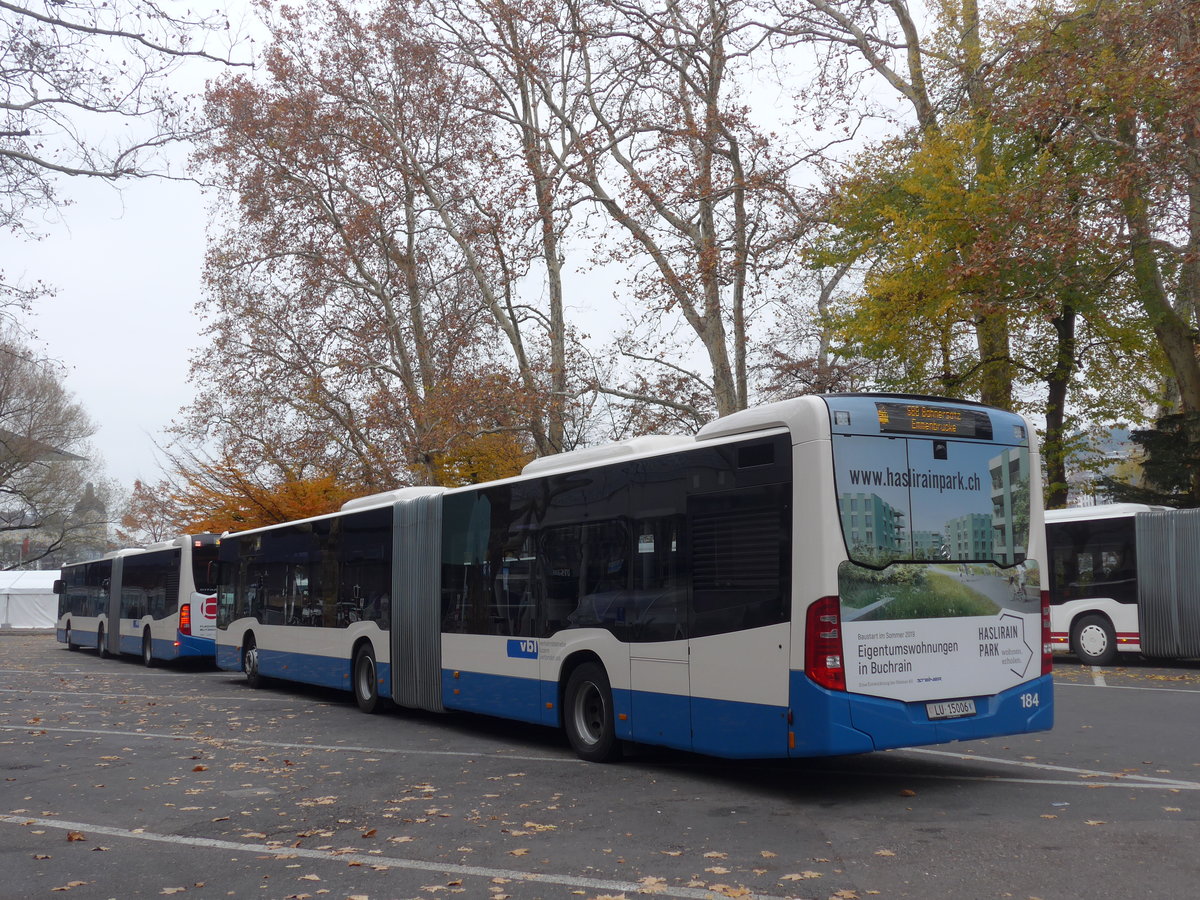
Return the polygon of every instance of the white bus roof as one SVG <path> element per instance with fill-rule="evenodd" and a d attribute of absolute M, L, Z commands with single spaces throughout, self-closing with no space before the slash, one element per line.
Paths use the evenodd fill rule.
<path fill-rule="evenodd" d="M 1132 516 L 1144 512 L 1161 511 L 1171 509 L 1168 507 L 1134 503 L 1112 503 L 1053 510 L 1046 510 L 1045 519 L 1048 523 L 1055 522 L 1078 521 Z"/>

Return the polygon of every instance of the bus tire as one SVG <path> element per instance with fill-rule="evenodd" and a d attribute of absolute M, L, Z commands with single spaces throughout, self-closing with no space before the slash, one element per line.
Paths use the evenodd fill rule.
<path fill-rule="evenodd" d="M 71 628 L 69 622 L 65 630 L 65 641 L 68 651 L 77 651 L 80 646 L 78 643 L 73 642 L 71 635 Z"/>
<path fill-rule="evenodd" d="M 355 655 L 352 667 L 352 679 L 354 696 L 359 709 L 365 713 L 371 714 L 377 710 L 379 701 L 376 659 L 371 644 L 365 644 Z"/>
<path fill-rule="evenodd" d="M 242 653 L 242 665 L 246 678 L 247 686 L 254 690 L 264 685 L 265 680 L 261 673 L 259 665 L 259 654 L 254 637 L 248 636 L 244 645 Z"/>
<path fill-rule="evenodd" d="M 616 738 L 610 681 L 602 665 L 595 662 L 586 662 L 573 670 L 567 681 L 564 693 L 564 727 L 571 745 L 581 759 L 591 762 L 607 762 L 614 759 L 620 747 Z"/>
<path fill-rule="evenodd" d="M 107 659 L 110 655 L 106 642 L 105 628 L 104 625 L 99 625 L 97 635 L 97 650 L 98 656 L 102 659 Z"/>
<path fill-rule="evenodd" d="M 1092 614 L 1079 617 L 1073 624 L 1071 635 L 1071 649 L 1083 664 L 1096 666 L 1110 666 L 1115 660 L 1118 654 L 1116 635 L 1111 623 L 1105 616 Z"/>
<path fill-rule="evenodd" d="M 145 667 L 150 668 L 156 666 L 156 661 L 153 655 L 152 639 L 150 630 L 146 628 L 143 634 L 142 643 L 142 660 Z"/>

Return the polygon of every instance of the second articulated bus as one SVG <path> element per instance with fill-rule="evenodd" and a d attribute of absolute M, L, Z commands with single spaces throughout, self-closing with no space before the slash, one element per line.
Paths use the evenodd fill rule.
<path fill-rule="evenodd" d="M 1200 658 L 1200 509 L 1182 510 L 1128 503 L 1120 503 L 1047 511 L 1046 520 L 1050 584 L 1051 640 L 1055 649 L 1068 649 L 1086 664 L 1104 666 L 1117 662 L 1119 652 L 1163 658 Z"/>
<path fill-rule="evenodd" d="M 64 566 L 55 588 L 59 596 L 58 640 L 74 650 L 80 646 L 95 647 L 101 656 L 139 653 L 147 666 L 184 657 L 214 657 L 215 649 L 217 534 L 190 535 L 142 548 L 119 550 L 98 560 Z"/>
<path fill-rule="evenodd" d="M 577 754 L 588 760 L 609 760 L 626 740 L 730 757 L 775 757 L 843 754 L 1049 729 L 1053 721 L 1048 624 L 1042 580 L 1044 548 L 1038 454 L 1028 423 L 1019 416 L 970 403 L 894 395 L 808 396 L 740 412 L 705 425 L 697 436 L 645 438 L 538 459 L 517 478 L 456 489 L 413 488 L 351 502 L 336 514 L 222 537 L 216 660 L 223 669 L 244 671 L 252 685 L 271 677 L 350 689 L 364 710 L 373 710 L 382 696 L 414 709 L 471 711 L 564 728 Z"/>

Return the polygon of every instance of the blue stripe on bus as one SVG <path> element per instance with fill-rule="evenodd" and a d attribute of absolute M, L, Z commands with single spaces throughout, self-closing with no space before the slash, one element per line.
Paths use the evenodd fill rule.
<path fill-rule="evenodd" d="M 750 758 L 787 755 L 787 709 L 767 705 L 617 689 L 612 692 L 616 731 L 618 738 L 731 757 Z M 546 704 L 557 704 L 557 682 L 457 670 L 443 670 L 443 704 L 446 708 L 498 716 L 551 726 L 560 725 L 560 716 Z M 693 714 L 704 725 L 694 738 L 692 732 Z"/>
<path fill-rule="evenodd" d="M 851 754 L 893 748 L 984 738 L 1051 729 L 1053 722 L 1051 698 L 1052 676 L 1046 675 L 993 696 L 974 698 L 978 714 L 970 717 L 932 721 L 928 718 L 925 702 L 908 702 L 826 690 L 816 685 L 798 671 L 792 671 L 792 694 L 796 756 Z M 1038 706 L 1030 705 L 1034 696 L 1038 698 Z"/>
<path fill-rule="evenodd" d="M 71 628 L 71 640 L 75 645 L 80 646 L 94 648 L 97 643 L 98 631 L 84 631 Z M 56 634 L 58 642 L 66 643 L 66 629 L 57 629 Z"/>
<path fill-rule="evenodd" d="M 352 690 L 350 661 L 346 659 L 287 651 L 269 650 L 258 647 L 259 673 L 264 676 L 349 691 Z M 242 672 L 241 649 L 231 645 L 217 645 L 215 657 L 217 666 L 224 671 Z M 390 664 L 376 661 L 378 695 L 383 698 L 391 698 L 391 685 Z"/>

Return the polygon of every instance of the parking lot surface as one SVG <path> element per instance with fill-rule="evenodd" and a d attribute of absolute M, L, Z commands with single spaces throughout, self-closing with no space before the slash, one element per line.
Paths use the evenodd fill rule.
<path fill-rule="evenodd" d="M 628 898 L 968 898 L 1185 897 L 1200 883 L 1200 665 L 1139 663 L 1098 671 L 1064 656 L 1055 666 L 1057 723 L 1052 733 L 824 760 L 741 762 L 639 748 L 612 766 L 582 763 L 555 731 L 483 718 L 391 711 L 367 717 L 347 695 L 284 684 L 251 691 L 239 676 L 205 667 L 144 669 L 137 660 L 100 660 L 93 652 L 68 652 L 51 635 L 0 635 L 0 898 L 246 897 L 309 900 L 320 898 Z"/>

